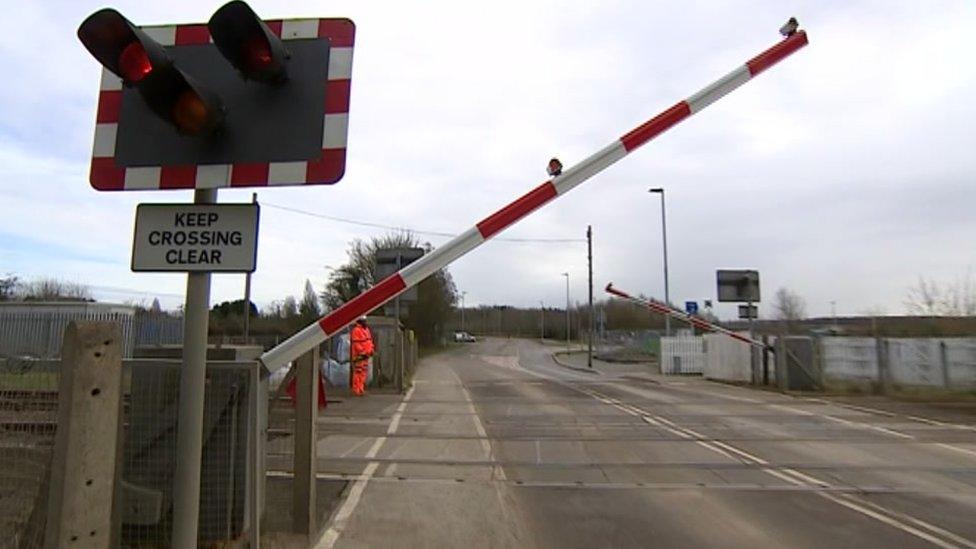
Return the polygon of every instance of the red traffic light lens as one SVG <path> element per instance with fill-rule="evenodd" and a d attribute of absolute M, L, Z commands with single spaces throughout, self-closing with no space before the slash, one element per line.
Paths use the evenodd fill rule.
<path fill-rule="evenodd" d="M 264 70 L 273 64 L 273 58 L 270 46 L 265 38 L 256 35 L 243 44 L 243 52 L 244 61 L 248 69 L 257 71 Z"/>
<path fill-rule="evenodd" d="M 173 107 L 173 120 L 181 132 L 192 135 L 196 135 L 202 133 L 208 126 L 210 118 L 209 110 L 207 106 L 204 102 L 194 91 L 187 89 L 181 93 Z"/>
<path fill-rule="evenodd" d="M 120 71 L 123 77 L 127 82 L 136 83 L 140 81 L 148 75 L 153 69 L 147 53 L 141 43 L 137 41 L 133 41 L 123 49 L 119 56 L 118 65 Z"/>

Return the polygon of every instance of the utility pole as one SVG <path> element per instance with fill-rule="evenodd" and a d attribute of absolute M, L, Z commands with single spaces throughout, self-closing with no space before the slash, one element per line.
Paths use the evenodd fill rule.
<path fill-rule="evenodd" d="M 670 306 L 669 288 L 668 265 L 667 240 L 666 231 L 665 200 L 665 193 L 663 188 L 651 188 L 648 192 L 660 194 L 661 200 L 662 239 L 663 241 L 663 259 L 665 303 Z M 666 327 L 665 325 L 666 336 L 671 337 L 671 328 L 670 317 L 665 317 Z"/>
<path fill-rule="evenodd" d="M 561 275 L 566 277 L 566 341 L 567 351 L 571 350 L 570 349 L 570 335 L 571 331 L 570 318 L 570 308 L 569 285 L 569 272 L 565 272 Z"/>
<path fill-rule="evenodd" d="M 544 343 L 545 335 L 545 307 L 544 302 L 540 300 L 540 340 Z"/>
<path fill-rule="evenodd" d="M 465 301 L 466 291 L 461 291 L 461 304 L 460 331 L 465 332 L 465 323 L 464 319 L 465 309 Z"/>
<path fill-rule="evenodd" d="M 251 282 L 252 272 L 247 272 L 245 280 L 244 311 L 244 344 L 247 345 L 249 341 L 250 307 L 251 301 Z M 257 192 L 252 193 L 252 203 L 257 204 Z"/>
<path fill-rule="evenodd" d="M 588 259 L 588 271 L 589 279 L 588 283 L 589 289 L 588 293 L 589 305 L 588 315 L 589 317 L 588 342 L 588 367 L 592 369 L 593 349 L 594 315 L 593 308 L 593 271 L 592 248 L 592 229 L 589 224 L 587 229 Z"/>

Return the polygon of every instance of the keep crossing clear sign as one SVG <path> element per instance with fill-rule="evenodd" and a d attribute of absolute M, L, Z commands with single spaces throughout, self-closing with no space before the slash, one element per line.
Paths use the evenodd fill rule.
<path fill-rule="evenodd" d="M 131 270 L 137 272 L 254 272 L 256 261 L 259 208 L 256 203 L 242 204 L 140 204 L 137 208 Z"/>

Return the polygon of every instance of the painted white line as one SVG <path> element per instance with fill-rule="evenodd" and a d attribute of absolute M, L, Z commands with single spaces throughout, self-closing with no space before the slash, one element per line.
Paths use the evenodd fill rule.
<path fill-rule="evenodd" d="M 914 436 L 899 432 L 893 430 L 878 426 L 865 423 L 857 422 L 822 414 L 817 415 L 831 421 L 853 427 L 870 429 L 875 431 L 902 438 L 914 440 Z"/>
<path fill-rule="evenodd" d="M 851 496 L 840 497 L 824 491 L 816 491 L 817 494 L 831 501 L 908 533 L 941 547 L 949 549 L 959 547 L 905 523 L 907 521 L 942 535 L 966 547 L 976 549 L 976 543 L 945 530 L 910 516 L 893 512 L 873 504 L 871 505 L 886 513 L 900 515 L 901 521 L 872 510 L 858 501 L 852 501 Z M 781 471 L 763 467 L 763 471 L 790 484 L 801 487 L 812 485 L 823 488 L 834 488 L 831 484 L 793 469 L 785 469 Z M 628 413 L 643 418 L 647 416 L 660 423 L 681 430 L 675 423 L 660 416 L 653 416 L 637 407 L 623 404 L 602 395 L 563 384 L 565 386 L 616 407 Z M 763 459 L 718 440 L 709 440 L 710 446 L 705 446 L 721 454 L 719 448 L 761 465 L 770 465 Z M 908 435 L 878 427 L 883 432 L 906 438 L 915 438 Z M 810 412 L 783 407 L 802 415 L 816 415 Z M 876 428 L 867 424 L 856 424 L 865 427 Z M 828 416 L 822 416 L 834 420 L 838 419 Z M 957 450 L 961 449 L 949 446 Z"/>
<path fill-rule="evenodd" d="M 816 492 L 818 495 L 845 507 L 865 515 L 929 542 L 937 546 L 947 549 L 956 549 L 958 546 L 943 540 L 895 519 L 874 511 L 846 498 L 839 497 L 830 493 L 822 492 Z M 965 546 L 972 547 L 976 547 L 976 544 L 963 539 Z"/>
<path fill-rule="evenodd" d="M 976 451 L 965 448 L 959 447 L 944 443 L 935 443 L 935 445 L 941 447 L 970 455 L 976 457 Z"/>
<path fill-rule="evenodd" d="M 936 426 L 951 428 L 955 429 L 976 431 L 976 427 L 969 425 L 949 423 L 922 417 L 908 415 L 910 416 L 904 416 L 909 419 L 920 422 Z"/>
<path fill-rule="evenodd" d="M 333 518 L 332 523 L 315 545 L 315 549 L 331 549 L 335 544 L 360 501 L 363 493 L 369 481 L 375 473 L 380 463 L 374 461 L 368 464 L 361 475 L 353 484 L 346 498 L 342 503 Z M 415 387 L 411 386 L 398 407 L 391 421 L 387 434 L 395 433 L 407 404 L 414 392 Z M 375 458 L 386 441 L 387 437 L 379 437 L 366 453 L 366 458 Z"/>
<path fill-rule="evenodd" d="M 889 510 L 871 503 L 853 499 L 850 495 L 842 494 L 836 495 L 823 491 L 816 491 L 817 494 L 831 501 L 944 548 L 955 548 L 959 546 L 936 537 L 928 532 L 940 535 L 964 546 L 976 549 L 976 544 L 949 531 L 911 516 Z M 829 483 L 790 468 L 780 470 L 764 467 L 763 472 L 797 486 L 812 486 L 829 489 L 835 488 Z M 710 444 L 761 465 L 770 465 L 766 460 L 720 441 L 711 440 Z M 781 407 L 803 415 L 820 415 L 804 411 Z M 664 418 L 656 417 L 658 421 L 678 427 L 674 423 Z M 914 526 L 930 530 L 925 532 Z M 693 434 L 698 435 L 689 429 L 683 429 Z M 838 419 L 828 416 L 820 416 L 830 419 Z M 728 454 L 719 450 L 724 456 Z M 872 511 L 868 506 L 876 508 Z M 898 435 L 905 435 L 891 431 Z M 705 443 L 704 447 L 711 447 Z M 865 424 L 857 424 L 872 427 Z M 882 513 L 895 516 L 888 516 Z"/>
<path fill-rule="evenodd" d="M 873 414 L 881 415 L 889 417 L 904 417 L 911 420 L 931 425 L 956 429 L 976 431 L 976 426 L 961 424 L 951 423 L 913 415 L 905 415 L 883 410 L 839 402 L 834 402 L 829 400 L 817 398 L 808 398 L 804 400 L 842 407 Z"/>
<path fill-rule="evenodd" d="M 914 436 L 871 424 L 843 419 L 825 414 L 821 414 L 787 406 L 773 404 L 768 406 L 770 408 L 793 413 L 809 417 L 818 417 L 841 424 L 852 427 L 873 430 L 894 436 L 906 439 L 915 440 Z"/>

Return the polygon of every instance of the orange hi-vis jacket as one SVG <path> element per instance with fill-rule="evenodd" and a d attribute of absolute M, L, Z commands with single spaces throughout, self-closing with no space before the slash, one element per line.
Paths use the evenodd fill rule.
<path fill-rule="evenodd" d="M 351 355 L 353 363 L 365 360 L 372 356 L 375 350 L 371 332 L 367 327 L 356 324 L 351 331 Z"/>

